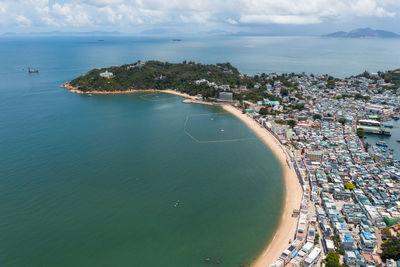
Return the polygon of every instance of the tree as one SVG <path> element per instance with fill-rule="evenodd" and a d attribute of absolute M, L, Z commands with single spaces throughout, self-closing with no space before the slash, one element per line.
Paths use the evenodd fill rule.
<path fill-rule="evenodd" d="M 267 115 L 268 113 L 268 109 L 266 108 L 261 108 L 258 113 L 261 115 Z"/>
<path fill-rule="evenodd" d="M 365 132 L 364 129 L 360 128 L 357 129 L 357 134 L 360 138 L 365 136 Z"/>
<path fill-rule="evenodd" d="M 340 267 L 340 265 L 339 261 L 340 257 L 339 254 L 336 253 L 331 251 L 332 252 L 329 252 L 325 259 L 326 267 Z"/>
<path fill-rule="evenodd" d="M 400 259 L 400 240 L 388 240 L 384 242 L 381 247 L 382 251 L 382 257 L 384 260 L 388 259 L 392 259 L 396 260 L 396 261 Z"/>
<path fill-rule="evenodd" d="M 341 247 L 340 246 L 340 239 L 338 235 L 336 234 L 334 234 L 333 239 L 336 249 L 337 248 Z"/>
<path fill-rule="evenodd" d="M 316 246 L 319 242 L 319 240 L 320 236 L 317 232 L 314 239 L 314 243 Z"/>
<path fill-rule="evenodd" d="M 314 114 L 313 117 L 314 120 L 318 120 L 316 119 L 321 120 L 322 118 L 323 117 L 319 114 Z"/>
<path fill-rule="evenodd" d="M 349 182 L 345 182 L 347 183 L 344 183 L 345 188 L 351 190 L 353 190 L 355 187 L 355 185 Z"/>
<path fill-rule="evenodd" d="M 287 96 L 289 91 L 286 89 L 282 89 L 281 88 L 280 93 L 282 96 Z"/>
<path fill-rule="evenodd" d="M 389 228 L 384 228 L 384 230 L 383 228 L 381 232 L 383 236 L 384 235 L 388 237 L 391 236 L 391 232 L 390 232 Z"/>
<path fill-rule="evenodd" d="M 286 122 L 288 123 L 287 124 L 292 128 L 296 125 L 296 121 L 294 120 L 290 120 Z"/>
<path fill-rule="evenodd" d="M 346 120 L 345 118 L 339 118 L 338 121 L 340 123 L 343 125 L 345 124 Z"/>

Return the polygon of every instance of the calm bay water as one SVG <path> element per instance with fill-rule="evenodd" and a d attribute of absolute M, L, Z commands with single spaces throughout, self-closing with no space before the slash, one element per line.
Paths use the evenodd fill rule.
<path fill-rule="evenodd" d="M 152 95 L 147 94 L 89 97 L 68 93 L 58 85 L 93 68 L 151 59 L 170 61 L 192 60 L 203 63 L 230 62 L 245 73 L 268 72 L 298 72 L 329 73 L 339 77 L 352 75 L 366 70 L 375 71 L 397 67 L 400 57 L 399 40 L 345 40 L 287 37 L 258 37 L 191 39 L 175 42 L 164 39 L 123 37 L 61 37 L 57 38 L 0 38 L 0 214 L 0 266 L 205 266 L 204 258 L 210 257 L 215 262 L 219 258 L 224 266 L 237 266 L 241 263 L 248 263 L 257 256 L 271 237 L 278 222 L 283 199 L 283 186 L 280 167 L 272 154 L 239 120 L 217 108 L 182 104 L 180 98 L 164 94 Z M 27 75 L 27 66 L 39 68 L 40 74 Z M 96 42 L 100 38 L 106 41 Z"/>
<path fill-rule="evenodd" d="M 388 144 L 388 148 L 394 149 L 393 154 L 393 158 L 399 160 L 400 160 L 400 142 L 397 142 L 397 140 L 400 140 L 400 122 L 399 120 L 397 121 L 391 120 L 385 123 L 390 124 L 394 127 L 391 130 L 391 136 L 386 136 L 369 134 L 365 135 L 368 137 L 364 140 L 371 145 L 376 145 L 376 142 L 380 141 L 384 141 Z"/>

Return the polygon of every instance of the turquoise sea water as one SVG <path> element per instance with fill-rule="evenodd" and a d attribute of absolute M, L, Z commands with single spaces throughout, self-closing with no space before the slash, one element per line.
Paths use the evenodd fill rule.
<path fill-rule="evenodd" d="M 371 145 L 376 145 L 377 140 L 378 141 L 384 141 L 388 144 L 388 148 L 394 149 L 393 154 L 393 158 L 399 160 L 400 160 L 400 142 L 397 142 L 397 140 L 400 140 L 400 122 L 399 120 L 397 121 L 391 120 L 385 123 L 390 124 L 394 127 L 391 130 L 391 136 L 386 136 L 369 134 L 365 135 L 368 137 L 364 140 Z"/>
<path fill-rule="evenodd" d="M 244 73 L 269 72 L 297 72 L 330 73 L 336 76 L 349 76 L 367 69 L 373 71 L 398 67 L 399 55 L 397 40 L 345 40 L 287 37 L 231 37 L 203 39 L 185 39 L 181 42 L 173 42 L 168 39 L 123 37 L 86 37 L 22 38 L 0 38 L 0 215 L 0 266 L 205 266 L 215 264 L 219 258 L 222 266 L 237 266 L 242 263 L 248 263 L 258 255 L 272 236 L 279 220 L 283 197 L 283 185 L 279 164 L 272 154 L 251 131 L 236 118 L 215 107 L 183 104 L 180 97 L 162 94 L 146 94 L 103 96 L 82 96 L 66 92 L 59 85 L 93 68 L 151 59 L 173 61 L 191 60 L 206 63 L 230 61 Z M 39 74 L 27 75 L 27 66 L 40 69 Z M 211 257 L 211 263 L 203 262 L 206 257 Z"/>

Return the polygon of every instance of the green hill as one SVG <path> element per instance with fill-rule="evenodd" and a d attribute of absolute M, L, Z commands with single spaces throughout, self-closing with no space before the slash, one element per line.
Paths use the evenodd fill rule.
<path fill-rule="evenodd" d="M 70 82 L 71 85 L 87 92 L 94 91 L 121 91 L 133 89 L 174 89 L 194 95 L 201 94 L 206 97 L 209 96 L 215 96 L 216 90 L 213 86 L 209 86 L 206 82 L 196 84 L 195 81 L 202 79 L 221 85 L 226 84 L 235 87 L 247 82 L 246 79 L 242 79 L 238 70 L 228 63 L 222 63 L 214 65 L 205 65 L 192 62 L 174 63 L 168 63 L 156 61 L 149 61 L 145 63 L 136 62 L 130 65 L 115 66 L 107 68 L 98 69 L 94 69 Z M 100 73 L 107 71 L 113 73 L 113 78 L 108 78 L 100 77 Z"/>

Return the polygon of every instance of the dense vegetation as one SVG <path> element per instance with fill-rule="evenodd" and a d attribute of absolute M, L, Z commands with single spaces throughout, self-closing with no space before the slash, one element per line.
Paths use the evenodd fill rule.
<path fill-rule="evenodd" d="M 245 78 L 241 78 L 238 70 L 228 63 L 212 65 L 205 65 L 192 62 L 185 62 L 176 64 L 153 61 L 148 61 L 141 67 L 128 68 L 130 65 L 115 66 L 104 69 L 94 69 L 83 75 L 71 81 L 71 85 L 77 87 L 83 91 L 120 91 L 132 89 L 177 89 L 180 91 L 188 93 L 192 95 L 201 94 L 206 97 L 211 96 L 216 96 L 216 90 L 213 86 L 208 86 L 207 83 L 195 84 L 194 81 L 204 79 L 219 85 L 228 85 L 232 87 L 236 87 L 251 81 Z M 106 71 L 114 73 L 114 77 L 110 79 L 98 76 L 100 73 Z"/>
<path fill-rule="evenodd" d="M 383 243 L 381 248 L 382 250 L 382 257 L 384 260 L 389 259 L 399 260 L 400 258 L 400 240 L 388 240 Z"/>
<path fill-rule="evenodd" d="M 330 251 L 332 252 L 329 252 L 324 260 L 325 264 L 326 267 L 343 267 L 347 265 L 343 264 L 340 264 L 340 255 L 338 253 L 334 252 Z"/>
<path fill-rule="evenodd" d="M 382 75 L 385 81 L 385 82 L 389 82 L 396 85 L 397 87 L 400 86 L 400 69 L 397 69 L 399 70 L 385 72 L 383 75 Z"/>

